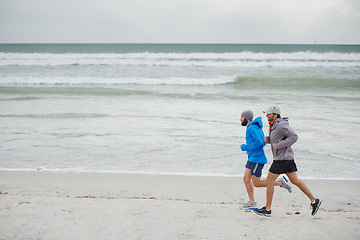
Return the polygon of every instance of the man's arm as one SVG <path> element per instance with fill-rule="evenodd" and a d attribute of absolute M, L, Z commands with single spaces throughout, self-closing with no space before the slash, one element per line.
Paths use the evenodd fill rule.
<path fill-rule="evenodd" d="M 263 138 L 259 131 L 262 131 L 260 130 L 256 130 L 252 128 L 251 128 L 249 129 L 248 130 L 249 134 L 252 139 L 252 141 L 246 144 L 241 145 L 241 149 L 244 151 L 251 151 L 258 148 L 265 146 Z"/>
<path fill-rule="evenodd" d="M 287 126 L 283 126 L 280 131 L 284 136 L 284 137 L 281 141 L 277 143 L 272 145 L 275 149 L 280 149 L 284 148 L 289 147 L 293 144 L 298 140 L 298 136 L 296 133 L 290 126 L 286 125 Z"/>

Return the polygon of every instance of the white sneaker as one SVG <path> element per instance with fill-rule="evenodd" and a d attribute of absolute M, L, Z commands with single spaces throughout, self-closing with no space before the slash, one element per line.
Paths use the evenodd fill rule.
<path fill-rule="evenodd" d="M 240 206 L 240 209 L 245 210 L 253 210 L 258 209 L 256 201 L 255 203 L 251 203 L 250 200 L 248 203 L 242 206 Z"/>
<path fill-rule="evenodd" d="M 290 194 L 292 192 L 292 188 L 285 176 L 282 176 L 284 177 L 278 179 L 278 180 L 281 184 L 280 188 L 281 187 L 287 189 Z"/>

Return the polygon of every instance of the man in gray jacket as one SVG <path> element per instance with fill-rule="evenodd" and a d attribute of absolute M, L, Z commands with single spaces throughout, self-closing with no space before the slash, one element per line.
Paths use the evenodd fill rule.
<path fill-rule="evenodd" d="M 295 143 L 298 139 L 296 132 L 289 126 L 288 118 L 281 118 L 280 114 L 281 114 L 280 108 L 276 107 L 271 107 L 265 111 L 267 117 L 270 125 L 269 136 L 264 138 L 264 142 L 271 144 L 271 146 L 273 157 L 273 162 L 271 166 L 266 180 L 267 184 L 266 199 L 266 206 L 260 209 L 254 210 L 256 214 L 269 217 L 271 216 L 271 208 L 274 191 L 274 183 L 280 174 L 286 173 L 292 184 L 297 186 L 305 195 L 307 195 L 311 202 L 312 213 L 313 217 L 317 212 L 321 204 L 321 200 L 314 197 L 310 190 L 304 182 L 298 178 L 296 171 L 297 169 L 294 159 L 294 154 L 290 146 Z"/>

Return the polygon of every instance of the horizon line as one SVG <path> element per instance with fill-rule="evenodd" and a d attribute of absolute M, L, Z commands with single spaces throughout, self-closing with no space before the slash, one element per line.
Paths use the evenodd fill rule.
<path fill-rule="evenodd" d="M 320 43 L 316 42 L 312 43 L 204 43 L 199 43 L 193 42 L 195 43 L 167 42 L 115 42 L 0 42 L 0 44 L 140 44 L 159 45 L 163 44 L 172 45 L 360 45 L 360 43 Z"/>

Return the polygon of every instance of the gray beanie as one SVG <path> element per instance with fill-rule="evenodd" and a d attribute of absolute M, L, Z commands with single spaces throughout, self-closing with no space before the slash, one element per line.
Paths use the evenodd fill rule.
<path fill-rule="evenodd" d="M 241 115 L 241 116 L 250 121 L 254 120 L 253 119 L 253 115 L 254 116 L 252 111 L 248 110 L 244 111 Z"/>

